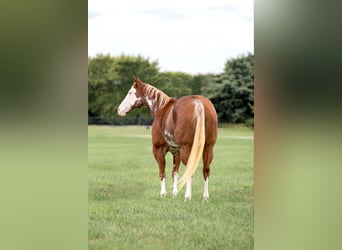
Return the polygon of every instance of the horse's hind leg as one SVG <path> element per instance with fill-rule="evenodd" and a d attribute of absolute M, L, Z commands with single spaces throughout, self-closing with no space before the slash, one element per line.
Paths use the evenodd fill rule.
<path fill-rule="evenodd" d="M 158 164 L 159 168 L 159 174 L 161 181 L 161 188 L 160 195 L 161 197 L 165 197 L 167 193 L 166 190 L 166 184 L 165 177 L 166 179 L 165 170 L 165 155 L 166 153 L 164 147 L 159 147 L 153 146 L 153 153 L 156 160 Z"/>
<path fill-rule="evenodd" d="M 175 198 L 177 196 L 178 192 L 178 185 L 177 187 L 178 181 L 178 174 L 180 162 L 180 155 L 179 151 L 173 153 L 173 167 L 172 174 L 174 183 L 173 186 L 173 198 Z"/>
<path fill-rule="evenodd" d="M 191 149 L 191 145 L 182 145 L 180 149 L 180 159 L 186 167 L 187 163 L 190 153 Z M 191 178 L 187 181 L 186 186 L 185 197 L 185 201 L 187 201 L 191 200 L 192 196 L 192 178 Z"/>
<path fill-rule="evenodd" d="M 209 197 L 208 184 L 210 172 L 210 165 L 212 161 L 213 157 L 213 145 L 205 145 L 203 152 L 203 170 L 204 184 L 203 199 L 204 201 L 208 201 Z"/>

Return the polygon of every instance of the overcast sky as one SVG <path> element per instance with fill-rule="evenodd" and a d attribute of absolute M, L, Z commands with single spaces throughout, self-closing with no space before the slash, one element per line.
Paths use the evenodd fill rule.
<path fill-rule="evenodd" d="M 88 55 L 92 57 L 99 53 L 109 54 L 116 56 L 121 54 L 138 55 L 158 61 L 161 71 L 181 71 L 192 74 L 203 73 L 222 73 L 225 62 L 229 59 L 248 52 L 254 53 L 254 31 L 253 0 L 125 0 L 121 1 L 115 0 L 88 0 Z"/>

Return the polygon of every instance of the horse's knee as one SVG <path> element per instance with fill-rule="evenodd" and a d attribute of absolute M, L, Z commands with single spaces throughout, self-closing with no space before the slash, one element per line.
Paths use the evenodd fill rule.
<path fill-rule="evenodd" d="M 210 166 L 206 167 L 203 167 L 203 174 L 204 180 L 208 179 L 206 178 L 209 177 L 210 173 Z"/>

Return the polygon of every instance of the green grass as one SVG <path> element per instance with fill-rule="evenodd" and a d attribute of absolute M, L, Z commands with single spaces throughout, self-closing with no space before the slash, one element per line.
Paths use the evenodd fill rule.
<path fill-rule="evenodd" d="M 151 131 L 143 127 L 105 127 L 89 126 L 88 132 L 89 198 L 89 249 L 219 249 L 253 249 L 253 143 L 253 131 L 244 127 L 229 127 L 220 129 L 209 181 L 209 203 L 202 202 L 203 184 L 201 164 L 193 178 L 192 201 L 184 202 L 185 187 L 180 192 L 176 199 L 172 199 L 172 158 L 170 152 L 167 157 L 167 197 L 159 198 L 160 184 L 157 165 L 152 154 L 152 147 L 150 135 Z M 185 167 L 181 166 L 180 175 L 184 172 Z"/>

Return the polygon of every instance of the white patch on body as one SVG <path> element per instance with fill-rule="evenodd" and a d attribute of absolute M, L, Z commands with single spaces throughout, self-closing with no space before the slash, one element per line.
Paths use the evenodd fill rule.
<path fill-rule="evenodd" d="M 185 200 L 186 201 L 190 201 L 192 197 L 192 178 L 191 178 L 187 181 L 186 185 Z"/>
<path fill-rule="evenodd" d="M 160 195 L 161 197 L 165 197 L 167 193 L 166 190 L 166 181 L 164 177 L 161 181 L 161 188 Z"/>
<path fill-rule="evenodd" d="M 208 176 L 204 182 L 204 186 L 203 199 L 204 201 L 208 201 L 209 197 L 208 186 Z"/>
<path fill-rule="evenodd" d="M 178 179 L 178 173 L 175 173 L 173 179 L 174 177 L 173 190 L 173 198 L 175 198 L 177 196 L 178 192 L 178 185 L 177 187 Z"/>
<path fill-rule="evenodd" d="M 169 146 L 173 147 L 177 147 L 176 148 L 180 146 L 176 143 L 176 142 L 172 134 L 166 130 L 164 130 L 164 138 Z"/>
<path fill-rule="evenodd" d="M 129 91 L 125 98 L 124 99 L 121 103 L 118 108 L 118 115 L 123 116 L 125 116 L 127 112 L 129 112 L 132 108 L 132 107 L 139 98 L 137 98 L 135 94 L 136 94 L 136 90 L 133 86 Z"/>
<path fill-rule="evenodd" d="M 149 107 L 153 114 L 156 114 L 158 107 L 154 105 L 154 101 L 155 100 L 146 98 L 147 103 Z"/>
<path fill-rule="evenodd" d="M 147 98 L 146 100 L 147 100 L 148 105 L 150 108 L 151 110 L 153 107 L 153 100 L 151 100 Z"/>

